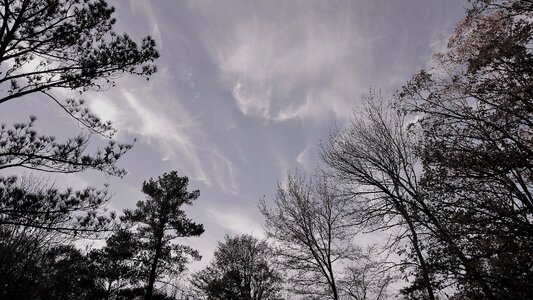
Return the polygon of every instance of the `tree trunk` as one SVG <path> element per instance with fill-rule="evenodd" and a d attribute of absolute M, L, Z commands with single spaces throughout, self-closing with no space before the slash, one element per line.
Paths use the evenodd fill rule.
<path fill-rule="evenodd" d="M 149 280 L 146 289 L 145 300 L 151 300 L 152 298 L 156 275 L 158 261 L 160 257 L 161 253 L 163 234 L 158 234 L 158 239 L 156 245 L 155 254 L 152 263 L 150 271 Z"/>
<path fill-rule="evenodd" d="M 434 291 L 433 293 L 433 288 L 431 285 L 431 281 L 429 277 L 429 271 L 424 258 L 420 249 L 419 244 L 417 233 L 415 231 L 413 226 L 409 221 L 408 224 L 412 235 L 411 237 L 411 241 L 415 251 L 417 257 L 420 264 L 420 266 L 428 294 L 429 299 L 431 300 L 435 300 Z"/>
<path fill-rule="evenodd" d="M 401 203 L 396 203 L 396 207 L 397 206 L 400 213 L 407 224 L 409 228 L 411 235 L 411 242 L 420 265 L 424 282 L 426 289 L 428 293 L 429 300 L 435 300 L 433 288 L 431 285 L 431 281 L 429 275 L 429 271 L 424 258 L 421 250 L 419 244 L 418 236 L 411 219 L 407 212 Z"/>

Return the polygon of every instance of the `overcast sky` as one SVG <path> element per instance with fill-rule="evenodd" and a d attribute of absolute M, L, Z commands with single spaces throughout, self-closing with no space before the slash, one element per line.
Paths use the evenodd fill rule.
<path fill-rule="evenodd" d="M 226 234 L 249 233 L 262 237 L 262 218 L 257 208 L 259 199 L 271 200 L 278 181 L 283 181 L 288 170 L 296 168 L 303 172 L 313 172 L 318 162 L 318 143 L 327 138 L 331 129 L 346 122 L 364 94 L 373 89 L 392 94 L 418 70 L 428 66 L 433 52 L 443 47 L 458 20 L 463 17 L 465 2 L 460 0 L 276 1 L 164 1 L 109 1 L 116 9 L 116 32 L 127 32 L 137 40 L 149 34 L 156 40 L 161 56 L 157 63 L 159 70 L 149 81 L 128 76 L 118 79 L 117 86 L 107 91 L 82 95 L 98 115 L 113 122 L 118 131 L 116 138 L 124 143 L 137 140 L 132 150 L 121 160 L 120 165 L 129 171 L 125 179 L 107 178 L 98 171 L 52 178 L 59 184 L 80 187 L 110 182 L 114 196 L 109 206 L 115 209 L 132 208 L 138 200 L 145 199 L 140 191 L 143 180 L 174 170 L 191 178 L 190 189 L 200 189 L 202 195 L 188 211 L 192 219 L 204 224 L 206 231 L 201 237 L 189 241 L 202 252 L 207 262 L 216 244 Z M 32 97 L 2 104 L 0 118 L 3 124 L 26 120 L 31 113 L 38 117 L 37 127 L 41 132 L 63 137 L 76 134 L 78 129 L 73 120 L 46 99 Z M 65 97 L 69 92 L 55 92 Z"/>

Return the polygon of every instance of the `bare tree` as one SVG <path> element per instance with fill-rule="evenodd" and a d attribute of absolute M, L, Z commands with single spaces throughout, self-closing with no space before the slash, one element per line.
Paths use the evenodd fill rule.
<path fill-rule="evenodd" d="M 356 266 L 360 259 L 361 251 L 353 242 L 354 233 L 352 225 L 348 217 L 352 211 L 350 200 L 338 194 L 335 189 L 325 178 L 319 177 L 313 180 L 307 181 L 303 175 L 289 173 L 287 179 L 287 186 L 278 185 L 278 190 L 274 200 L 274 209 L 269 209 L 264 201 L 260 203 L 260 209 L 266 220 L 266 229 L 268 236 L 274 240 L 275 251 L 281 262 L 281 266 L 287 270 L 290 275 L 289 282 L 293 285 L 289 288 L 295 293 L 319 299 L 342 299 L 348 296 L 344 287 L 348 279 L 343 277 L 345 273 L 350 273 L 349 266 Z"/>
<path fill-rule="evenodd" d="M 358 225 L 371 230 L 385 230 L 395 227 L 404 229 L 395 240 L 397 241 L 404 237 L 408 239 L 418 265 L 423 285 L 429 299 L 435 299 L 435 294 L 431 279 L 431 274 L 424 255 L 420 238 L 420 230 L 412 210 L 418 206 L 418 182 L 417 173 L 415 169 L 418 162 L 412 147 L 415 142 L 412 136 L 408 134 L 408 126 L 404 114 L 394 109 L 379 95 L 372 93 L 366 100 L 365 110 L 359 115 L 354 116 L 348 128 L 343 131 L 338 131 L 333 134 L 328 144 L 323 145 L 322 159 L 330 166 L 332 176 L 343 185 L 345 194 L 352 196 L 356 211 L 354 215 L 355 221 Z"/>
<path fill-rule="evenodd" d="M 421 182 L 426 202 L 435 207 L 441 220 L 446 220 L 447 234 L 439 237 L 447 243 L 442 247 L 434 247 L 432 257 L 441 269 L 445 268 L 459 280 L 459 293 L 463 298 L 528 299 L 533 292 L 533 257 L 531 250 L 533 246 L 533 101 L 533 47 L 533 5 L 531 1 L 509 0 L 473 0 L 465 18 L 458 24 L 444 51 L 435 54 L 435 63 L 433 68 L 416 73 L 399 94 L 402 105 L 418 118 L 421 135 L 419 154 L 424 163 L 424 172 Z M 451 239 L 457 246 L 449 247 Z"/>
<path fill-rule="evenodd" d="M 332 169 L 332 173 L 344 186 L 345 191 L 352 194 L 357 204 L 357 215 L 358 223 L 374 230 L 396 228 L 403 230 L 393 241 L 399 242 L 408 240 L 409 249 L 405 252 L 406 263 L 416 263 L 415 278 L 412 286 L 403 291 L 417 293 L 421 290 L 425 290 L 429 299 L 435 299 L 437 291 L 462 281 L 475 282 L 487 299 L 495 299 L 487 280 L 481 272 L 483 267 L 469 249 L 473 246 L 465 239 L 458 219 L 451 219 L 449 202 L 429 186 L 425 161 L 420 160 L 417 144 L 421 141 L 413 128 L 417 126 L 415 120 L 408 121 L 408 112 L 397 107 L 379 95 L 371 94 L 367 100 L 367 106 L 362 114 L 354 117 L 349 127 L 344 132 L 336 132 L 332 137 L 329 144 L 324 146 L 323 159 Z M 453 206 L 453 210 L 459 211 L 465 207 Z M 420 175 L 426 176 L 421 181 Z"/>
<path fill-rule="evenodd" d="M 389 299 L 388 286 L 397 279 L 392 273 L 390 268 L 391 264 L 384 259 L 380 258 L 381 254 L 375 246 L 368 246 L 361 254 L 356 261 L 352 262 L 345 270 L 344 275 L 341 279 L 341 287 L 346 298 L 357 300 L 380 300 Z"/>

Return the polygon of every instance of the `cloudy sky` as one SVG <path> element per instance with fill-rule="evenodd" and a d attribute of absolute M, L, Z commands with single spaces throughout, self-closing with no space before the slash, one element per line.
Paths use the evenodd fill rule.
<path fill-rule="evenodd" d="M 414 72 L 429 65 L 432 53 L 444 46 L 457 21 L 463 16 L 465 4 L 463 0 L 284 1 L 179 1 L 117 0 L 109 2 L 116 7 L 116 32 L 127 32 L 137 40 L 149 34 L 156 40 L 161 56 L 157 63 L 159 70 L 149 81 L 128 76 L 118 79 L 117 86 L 107 91 L 83 95 L 96 114 L 112 121 L 118 130 L 116 138 L 124 143 L 137 139 L 133 149 L 119 163 L 129 171 L 124 179 L 108 178 L 96 171 L 53 178 L 58 184 L 82 187 L 86 185 L 101 186 L 108 181 L 114 194 L 110 206 L 117 210 L 134 207 L 135 202 L 144 198 L 140 190 L 143 180 L 174 170 L 191 178 L 190 188 L 201 190 L 201 197 L 188 211 L 192 218 L 205 225 L 206 232 L 202 237 L 188 241 L 201 250 L 208 261 L 216 244 L 226 234 L 247 233 L 262 236 L 262 219 L 257 208 L 257 202 L 264 197 L 267 201 L 271 199 L 278 181 L 282 182 L 288 170 L 297 169 L 303 172 L 313 172 L 318 162 L 318 142 L 327 138 L 331 129 L 346 122 L 364 95 L 372 89 L 391 94 L 409 79 Z M 2 104 L 0 119 L 3 123 L 26 120 L 31 113 L 38 117 L 37 128 L 42 132 L 63 138 L 77 133 L 77 125 L 52 103 L 36 97 Z"/>

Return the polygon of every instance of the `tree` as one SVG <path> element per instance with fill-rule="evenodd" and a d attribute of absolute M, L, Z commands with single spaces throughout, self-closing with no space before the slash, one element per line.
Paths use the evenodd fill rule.
<path fill-rule="evenodd" d="M 235 299 L 236 300 L 275 300 L 282 299 L 280 294 L 282 279 L 273 262 L 273 254 L 268 244 L 264 241 L 260 241 L 249 235 L 242 235 L 233 237 L 227 236 L 223 242 L 219 243 L 214 255 L 214 260 L 203 270 L 194 274 L 191 282 L 206 299 L 213 300 Z"/>
<path fill-rule="evenodd" d="M 268 237 L 273 239 L 275 247 L 275 253 L 281 261 L 280 265 L 290 274 L 289 280 L 292 284 L 291 288 L 295 293 L 317 298 L 343 299 L 350 296 L 344 293 L 349 289 L 341 284 L 344 280 L 343 273 L 350 273 L 350 267 L 356 266 L 360 258 L 361 250 L 353 244 L 354 229 L 350 216 L 353 210 L 350 199 L 342 196 L 325 178 L 319 178 L 306 182 L 303 176 L 289 174 L 286 187 L 279 185 L 274 201 L 274 209 L 269 209 L 264 201 L 260 205 L 260 209 L 266 220 L 266 230 Z"/>
<path fill-rule="evenodd" d="M 116 167 L 116 161 L 131 148 L 130 144 L 116 144 L 112 139 L 103 150 L 99 150 L 93 155 L 84 153 L 90 141 L 91 133 L 83 133 L 64 142 L 57 142 L 54 136 L 39 135 L 34 128 L 35 117 L 30 117 L 29 123 L 16 123 L 12 128 L 8 128 L 5 124 L 0 124 L 0 170 L 15 167 L 21 167 L 33 170 L 55 173 L 73 173 L 82 171 L 88 169 L 95 169 L 103 172 L 109 175 L 114 175 L 122 177 L 126 173 L 123 169 Z"/>
<path fill-rule="evenodd" d="M 81 237 L 86 237 L 101 231 L 110 230 L 114 222 L 114 212 L 106 213 L 105 205 L 109 198 L 107 190 L 100 190 L 90 187 L 83 190 L 75 191 L 69 188 L 63 191 L 57 188 L 50 187 L 44 182 L 35 177 L 21 179 L 13 176 L 5 178 L 0 176 L 0 225 L 18 226 L 22 230 L 27 227 L 51 231 Z"/>
<path fill-rule="evenodd" d="M 42 275 L 43 284 L 39 291 L 38 299 L 90 299 L 95 289 L 94 274 L 91 269 L 87 258 L 82 252 L 71 245 L 60 245 L 49 250 L 43 255 L 43 268 Z"/>
<path fill-rule="evenodd" d="M 43 171 L 71 173 L 91 168 L 99 170 L 111 175 L 124 176 L 124 170 L 117 168 L 114 163 L 132 146 L 110 142 L 103 151 L 99 151 L 94 155 L 83 154 L 93 133 L 111 137 L 115 131 L 109 122 L 104 122 L 87 109 L 83 100 L 57 98 L 53 93 L 53 89 L 62 88 L 76 90 L 81 93 L 87 90 L 104 90 L 113 85 L 115 79 L 126 73 L 139 75 L 147 78 L 157 70 L 152 63 L 159 55 L 155 48 L 155 42 L 149 37 L 144 38 L 139 46 L 126 34 L 120 35 L 112 31 L 115 21 L 112 17 L 115 8 L 108 6 L 104 0 L 63 0 L 59 1 L 37 0 L 7 0 L 0 3 L 0 65 L 3 70 L 0 74 L 0 88 L 5 92 L 0 98 L 0 103 L 37 93 L 44 95 L 56 103 L 88 131 L 62 143 L 55 142 L 52 136 L 38 135 L 33 128 L 35 117 L 31 117 L 29 123 L 16 123 L 13 129 L 7 129 L 4 124 L 0 129 L 0 168 L 19 166 Z"/>
<path fill-rule="evenodd" d="M 0 230 L 0 285 L 2 288 L 0 291 L 0 299 L 29 299 L 34 297 L 37 292 L 36 283 L 40 283 L 42 271 L 39 265 L 40 259 L 47 248 L 47 246 L 53 238 L 48 234 L 42 234 L 42 231 L 31 228 L 24 228 L 21 231 L 21 227 L 1 225 Z"/>
<path fill-rule="evenodd" d="M 402 253 L 406 263 L 416 261 L 417 267 L 412 274 L 414 278 L 410 287 L 406 288 L 403 292 L 416 294 L 425 291 L 428 295 L 422 297 L 434 298 L 440 290 L 446 294 L 446 288 L 468 282 L 476 287 L 476 291 L 483 294 L 488 298 L 492 298 L 490 283 L 483 273 L 484 266 L 475 252 L 479 245 L 475 245 L 476 239 L 465 239 L 465 235 L 475 235 L 479 229 L 465 227 L 461 220 L 466 216 L 464 209 L 470 204 L 463 198 L 457 198 L 446 190 L 438 179 L 430 186 L 426 162 L 420 158 L 418 146 L 420 138 L 416 130 L 416 118 L 409 119 L 408 112 L 399 108 L 398 104 L 383 102 L 383 98 L 373 99 L 376 95 L 371 95 L 365 113 L 355 118 L 345 131 L 334 134 L 329 144 L 324 147 L 323 158 L 332 169 L 332 173 L 343 186 L 346 193 L 353 195 L 356 206 L 356 223 L 372 230 L 398 228 L 402 230 L 393 240 L 398 243 L 406 240 L 410 248 Z"/>
<path fill-rule="evenodd" d="M 531 125 L 532 71 L 533 5 L 528 1 L 473 1 L 466 17 L 458 26 L 445 52 L 436 54 L 436 66 L 428 71 L 421 71 L 398 93 L 393 105 L 374 105 L 361 116 L 357 116 L 345 131 L 334 133 L 322 156 L 346 192 L 351 192 L 356 202 L 357 223 L 366 227 L 381 229 L 394 227 L 405 228 L 395 241 L 409 240 L 413 255 L 418 265 L 412 285 L 403 291 L 434 299 L 438 291 L 459 299 L 526 299 L 531 292 L 532 240 L 532 154 Z M 419 295 L 424 289 L 428 295 Z"/>
<path fill-rule="evenodd" d="M 136 210 L 125 210 L 122 220 L 133 227 L 135 239 L 138 241 L 140 250 L 136 258 L 142 262 L 141 271 L 142 276 L 147 280 L 145 295 L 145 300 L 151 300 L 156 280 L 166 274 L 181 273 L 185 268 L 189 256 L 199 261 L 200 256 L 197 251 L 188 246 L 172 243 L 176 238 L 198 236 L 204 232 L 203 225 L 195 223 L 187 217 L 182 209 L 182 205 L 191 205 L 200 195 L 198 189 L 188 193 L 187 189 L 189 181 L 187 177 L 179 177 L 176 171 L 164 174 L 155 180 L 151 179 L 144 182 L 142 190 L 147 196 L 146 200 L 137 202 Z"/>
<path fill-rule="evenodd" d="M 82 298 L 83 293 L 88 293 L 95 289 L 95 283 L 84 255 L 67 246 L 76 238 L 94 237 L 95 234 L 111 230 L 114 226 L 114 213 L 106 213 L 105 205 L 108 200 L 107 190 L 97 190 L 92 188 L 76 191 L 71 189 L 61 190 L 50 186 L 45 182 L 34 177 L 26 178 L 7 177 L 0 179 L 0 266 L 0 284 L 3 288 L 0 299 L 71 299 L 74 293 Z M 67 281 L 79 273 L 80 280 L 69 285 Z"/>
<path fill-rule="evenodd" d="M 59 299 L 63 300 L 92 298 L 95 287 L 94 275 L 86 258 L 81 252 L 71 245 L 61 245 L 57 239 L 47 231 L 32 229 L 20 231 L 20 227 L 8 226 L 0 226 L 0 233 L 0 274 L 0 283 L 2 287 L 0 291 L 0 299 L 12 300 L 33 299 Z M 9 229 L 16 229 L 15 234 Z"/>
<path fill-rule="evenodd" d="M 23 97 L 40 95 L 56 103 L 84 128 L 79 135 L 64 142 L 57 142 L 53 136 L 38 134 L 34 129 L 35 117 L 31 116 L 29 122 L 15 124 L 11 128 L 0 124 L 0 169 L 20 167 L 47 172 L 71 173 L 91 169 L 99 170 L 109 175 L 123 176 L 126 171 L 116 166 L 117 160 L 132 146 L 110 140 L 107 146 L 93 154 L 87 154 L 86 149 L 93 133 L 111 138 L 115 131 L 110 122 L 104 122 L 87 109 L 83 100 L 59 98 L 55 91 L 63 88 L 79 92 L 104 90 L 114 85 L 114 80 L 126 73 L 149 77 L 157 70 L 151 63 L 158 57 L 154 41 L 149 37 L 144 38 L 139 46 L 125 34 L 120 36 L 111 30 L 115 21 L 112 17 L 114 10 L 103 0 L 62 0 L 58 1 L 40 0 L 0 0 L 0 88 L 3 92 L 0 98 L 0 103 Z M 105 205 L 109 198 L 106 189 L 100 191 L 91 187 L 76 192 L 71 189 L 62 191 L 52 186 L 47 187 L 41 182 L 24 181 L 13 177 L 0 177 L 0 229 L 7 243 L 2 245 L 1 255 L 18 253 L 10 263 L 25 278 L 30 263 L 35 255 L 45 255 L 35 234 L 41 234 L 47 237 L 67 233 L 73 236 L 85 236 L 111 227 L 113 215 L 105 213 Z M 58 295 L 50 295 L 43 298 L 62 298 Z M 66 254 L 59 253 L 60 258 L 54 258 L 55 262 Z M 28 242 L 18 243 L 19 239 Z"/>
<path fill-rule="evenodd" d="M 129 231 L 120 229 L 106 240 L 106 246 L 100 249 L 92 250 L 88 255 L 90 260 L 91 266 L 95 273 L 95 283 L 99 291 L 101 291 L 101 299 L 109 300 L 110 299 L 116 299 L 117 295 L 128 287 L 136 286 L 139 280 L 138 268 L 140 264 L 134 260 L 136 254 L 139 250 L 138 245 L 134 239 L 134 235 Z"/>
<path fill-rule="evenodd" d="M 418 162 L 413 147 L 416 143 L 415 136 L 410 134 L 406 114 L 393 108 L 391 103 L 378 94 L 372 93 L 365 99 L 365 105 L 362 111 L 355 115 L 347 128 L 342 131 L 337 131 L 332 134 L 329 143 L 322 145 L 322 159 L 331 169 L 330 174 L 341 186 L 344 194 L 352 198 L 354 210 L 354 224 L 368 231 L 385 230 L 400 228 L 400 234 L 391 240 L 398 243 L 405 237 L 414 256 L 414 262 L 417 266 L 421 284 L 429 299 L 435 299 L 435 294 L 431 271 L 426 260 L 420 235 L 422 229 L 417 221 L 417 212 L 419 207 L 424 204 L 419 192 L 418 174 L 415 169 Z M 407 255 L 406 259 L 411 260 Z"/>
<path fill-rule="evenodd" d="M 111 17 L 115 9 L 102 0 L 64 0 L 60 1 L 34 0 L 8 0 L 0 2 L 0 14 L 2 18 L 0 29 L 0 63 L 4 70 L 0 79 L 0 84 L 7 93 L 0 98 L 1 103 L 36 92 L 45 92 L 53 88 L 65 88 L 79 90 L 101 90 L 114 83 L 113 80 L 125 72 L 145 76 L 150 75 L 157 70 L 149 63 L 158 57 L 154 40 L 146 36 L 139 47 L 127 34 L 119 35 L 111 30 L 116 20 Z M 75 107 L 75 103 L 69 105 L 58 103 L 71 113 L 70 108 Z"/>
<path fill-rule="evenodd" d="M 353 262 L 346 268 L 344 276 L 340 279 L 340 285 L 346 298 L 357 300 L 382 300 L 391 298 L 388 289 L 389 285 L 398 279 L 391 274 L 389 266 L 390 264 L 384 260 L 379 258 L 380 254 L 375 246 L 370 246 Z"/>
<path fill-rule="evenodd" d="M 475 262 L 479 274 L 472 277 L 457 272 L 460 289 L 458 297 L 499 299 L 503 298 L 526 299 L 533 291 L 531 283 L 533 259 L 532 255 L 533 175 L 532 105 L 533 89 L 532 81 L 533 57 L 531 46 L 533 35 L 533 4 L 529 1 L 493 0 L 489 1 L 473 1 L 466 18 L 458 25 L 445 51 L 435 55 L 436 67 L 415 75 L 399 94 L 403 106 L 418 117 L 422 137 L 419 152 L 424 164 L 423 188 L 428 199 L 433 199 L 452 222 L 450 232 L 455 232 L 457 240 L 467 235 L 469 239 L 461 243 L 462 251 Z M 453 257 L 446 248 L 436 250 L 433 258 L 448 269 L 454 269 Z"/>

